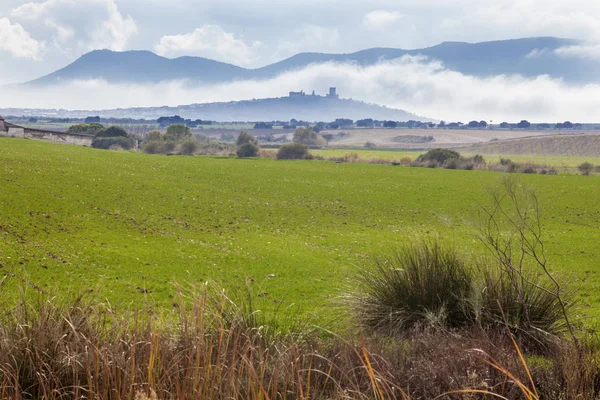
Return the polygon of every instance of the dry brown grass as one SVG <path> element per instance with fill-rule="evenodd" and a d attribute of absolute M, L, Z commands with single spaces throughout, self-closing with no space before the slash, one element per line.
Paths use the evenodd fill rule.
<path fill-rule="evenodd" d="M 270 330 L 256 310 L 237 306 L 221 292 L 204 288 L 189 296 L 180 293 L 179 306 L 168 314 L 158 315 L 151 311 L 119 314 L 106 305 L 92 305 L 81 298 L 68 303 L 39 297 L 36 301 L 26 301 L 2 314 L 0 326 L 0 399 L 11 399 L 271 399 L 430 399 L 439 396 L 450 399 L 490 398 L 468 392 L 443 396 L 447 392 L 464 389 L 487 390 L 510 399 L 523 398 L 518 382 L 528 382 L 528 375 L 510 340 L 506 336 L 489 337 L 478 331 L 458 332 L 430 331 L 410 339 L 364 338 L 359 334 L 348 340 L 322 332 L 313 334 L 297 328 L 286 333 Z M 599 375 L 596 350 L 591 345 L 578 352 L 571 345 L 558 346 L 552 356 L 530 363 L 533 383 L 543 398 L 594 398 L 598 393 Z M 510 372 L 512 378 L 485 363 L 493 360 Z"/>

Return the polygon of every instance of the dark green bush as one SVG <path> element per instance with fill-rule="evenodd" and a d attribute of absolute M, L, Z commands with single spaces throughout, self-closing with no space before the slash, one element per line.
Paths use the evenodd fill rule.
<path fill-rule="evenodd" d="M 116 126 L 111 126 L 97 133 L 96 132 L 95 137 L 109 138 L 107 137 L 128 137 L 128 133 L 123 128 Z"/>
<path fill-rule="evenodd" d="M 165 142 L 161 140 L 153 140 L 147 142 L 142 146 L 142 150 L 144 153 L 151 154 L 166 154 L 166 142 Z"/>
<path fill-rule="evenodd" d="M 255 144 L 251 143 L 243 143 L 238 149 L 236 153 L 239 158 L 251 157 L 255 157 L 258 155 L 259 149 Z"/>
<path fill-rule="evenodd" d="M 89 124 L 79 124 L 73 125 L 67 129 L 67 133 L 88 135 L 93 136 L 105 129 L 104 125 L 97 123 L 93 123 Z"/>
<path fill-rule="evenodd" d="M 587 176 L 589 176 L 594 169 L 594 165 L 588 162 L 585 162 L 578 166 L 578 168 L 582 175 Z"/>
<path fill-rule="evenodd" d="M 121 148 L 125 150 L 130 150 L 134 147 L 135 143 L 134 139 L 127 137 L 95 137 L 92 142 L 92 147 L 102 149 Z"/>
<path fill-rule="evenodd" d="M 181 143 L 180 148 L 180 153 L 184 155 L 194 155 L 200 148 L 200 144 L 194 139 L 186 139 Z"/>
<path fill-rule="evenodd" d="M 169 154 L 174 153 L 177 147 L 177 142 L 171 140 L 167 140 L 164 144 L 165 148 L 165 154 Z"/>
<path fill-rule="evenodd" d="M 439 149 L 433 149 L 424 154 L 419 156 L 416 161 L 421 162 L 434 161 L 440 164 L 444 164 L 448 160 L 460 160 L 460 154 L 455 151 L 447 149 L 443 149 L 437 148 Z"/>
<path fill-rule="evenodd" d="M 144 141 L 146 142 L 155 141 L 159 141 L 164 139 L 162 132 L 158 130 L 153 130 L 145 134 Z"/>
<path fill-rule="evenodd" d="M 168 127 L 165 134 L 165 139 L 169 141 L 181 141 L 185 139 L 191 138 L 192 134 L 191 135 L 191 130 L 188 126 L 181 124 L 173 124 Z"/>
<path fill-rule="evenodd" d="M 312 158 L 306 146 L 299 143 L 290 143 L 281 146 L 278 151 L 276 157 L 278 159 L 286 160 L 293 159 L 307 159 Z"/>
<path fill-rule="evenodd" d="M 258 143 L 257 139 L 255 137 L 244 131 L 242 131 L 236 140 L 236 144 L 239 148 L 240 147 L 245 144 L 250 144 L 257 145 Z"/>

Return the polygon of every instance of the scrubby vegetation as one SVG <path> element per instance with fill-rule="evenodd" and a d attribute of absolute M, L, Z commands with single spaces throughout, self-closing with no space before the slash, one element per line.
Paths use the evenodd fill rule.
<path fill-rule="evenodd" d="M 240 158 L 252 157 L 256 157 L 259 153 L 258 141 L 255 137 L 243 131 L 241 132 L 236 140 L 237 150 L 236 154 Z"/>
<path fill-rule="evenodd" d="M 468 158 L 463 157 L 456 151 L 448 149 L 433 149 L 420 156 L 410 165 L 420 167 L 434 168 L 457 169 L 467 170 L 478 169 L 483 169 L 485 166 L 484 158 L 478 155 Z"/>
<path fill-rule="evenodd" d="M 323 146 L 327 144 L 327 141 L 322 137 L 318 135 L 312 127 L 298 127 L 295 132 L 293 136 L 293 142 L 299 144 L 309 146 Z"/>
<path fill-rule="evenodd" d="M 299 143 L 292 143 L 290 144 L 286 144 L 281 146 L 277 152 L 276 158 L 281 160 L 304 159 L 308 159 L 312 158 L 307 146 Z"/>
<path fill-rule="evenodd" d="M 136 146 L 136 139 L 130 135 L 122 128 L 116 126 L 112 126 L 105 129 L 97 130 L 92 141 L 92 147 L 96 148 L 116 150 L 114 149 L 130 150 Z"/>

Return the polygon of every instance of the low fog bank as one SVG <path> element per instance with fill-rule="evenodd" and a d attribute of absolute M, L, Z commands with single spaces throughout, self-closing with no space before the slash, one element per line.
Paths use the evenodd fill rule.
<path fill-rule="evenodd" d="M 173 106 L 198 103 L 222 102 L 286 96 L 291 90 L 304 90 L 309 93 L 314 89 L 323 95 L 329 86 L 336 86 L 341 96 L 409 111 L 418 115 L 450 121 L 489 120 L 496 122 L 503 120 L 557 121 L 598 122 L 600 118 L 596 111 L 600 108 L 600 85 L 594 84 L 581 86 L 569 85 L 562 81 L 544 75 L 533 79 L 501 75 L 488 78 L 477 78 L 446 69 L 442 63 L 419 57 L 406 57 L 368 67 L 345 64 L 330 63 L 315 65 L 283 74 L 273 79 L 262 81 L 237 81 L 225 84 L 195 86 L 183 81 L 164 82 L 150 85 L 114 85 L 101 80 L 75 81 L 51 87 L 3 87 L 0 99 L 0 108 L 39 108 L 48 109 L 95 110 L 120 108 Z M 339 117 L 353 117 L 348 114 Z"/>

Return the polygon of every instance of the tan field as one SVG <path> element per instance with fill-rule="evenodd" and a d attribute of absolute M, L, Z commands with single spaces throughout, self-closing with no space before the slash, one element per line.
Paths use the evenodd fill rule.
<path fill-rule="evenodd" d="M 335 135 L 334 139 L 329 142 L 330 147 L 363 147 L 368 142 L 375 144 L 379 148 L 416 149 L 423 149 L 441 147 L 451 148 L 473 146 L 488 143 L 495 143 L 500 141 L 545 136 L 570 135 L 589 133 L 599 133 L 590 131 L 572 131 L 524 130 L 476 129 L 471 130 L 465 129 L 375 129 L 346 129 L 323 131 L 321 135 L 330 134 Z M 341 133 L 346 134 L 341 137 Z"/>

